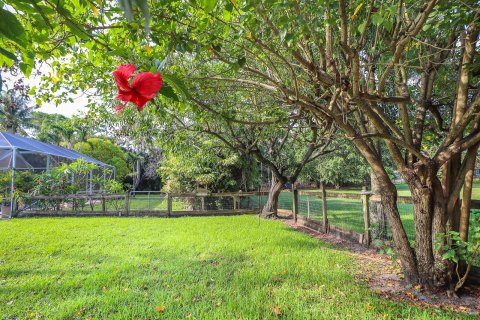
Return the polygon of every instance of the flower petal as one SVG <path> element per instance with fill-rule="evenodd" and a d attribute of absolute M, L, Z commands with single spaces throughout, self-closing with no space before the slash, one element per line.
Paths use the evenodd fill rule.
<path fill-rule="evenodd" d="M 132 89 L 128 83 L 129 79 L 135 70 L 135 66 L 131 64 L 126 64 L 128 65 L 120 65 L 113 73 L 117 86 L 119 94 L 121 93 L 125 93 L 131 91 Z"/>
<path fill-rule="evenodd" d="M 133 89 L 139 94 L 145 97 L 150 99 L 154 97 L 157 92 L 161 89 L 162 85 L 162 78 L 160 73 L 141 72 L 134 77 L 131 87 Z"/>
<path fill-rule="evenodd" d="M 116 98 L 123 101 L 127 102 L 132 101 L 133 97 L 135 94 L 136 93 L 132 90 L 125 92 L 123 91 L 118 94 Z"/>
<path fill-rule="evenodd" d="M 152 96 L 151 98 L 136 94 L 137 95 L 134 95 L 131 101 L 132 102 L 137 105 L 137 108 L 139 111 L 143 109 L 143 107 L 147 102 L 153 98 Z"/>

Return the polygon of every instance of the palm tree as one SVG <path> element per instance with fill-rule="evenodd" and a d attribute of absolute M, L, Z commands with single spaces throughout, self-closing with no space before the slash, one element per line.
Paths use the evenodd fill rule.
<path fill-rule="evenodd" d="M 69 149 L 73 149 L 73 146 L 76 141 L 75 138 L 75 129 L 72 124 L 71 119 L 67 119 L 58 122 L 51 125 L 52 128 L 57 136 L 60 140 L 60 145 L 61 145 Z"/>

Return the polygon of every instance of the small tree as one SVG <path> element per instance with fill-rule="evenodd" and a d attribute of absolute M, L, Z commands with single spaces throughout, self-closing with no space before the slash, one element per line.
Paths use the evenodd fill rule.
<path fill-rule="evenodd" d="M 311 180 L 328 183 L 333 185 L 337 188 L 343 185 L 366 185 L 370 178 L 370 169 L 367 163 L 350 142 L 344 139 L 334 140 L 332 147 L 334 151 L 311 163 L 303 176 Z"/>

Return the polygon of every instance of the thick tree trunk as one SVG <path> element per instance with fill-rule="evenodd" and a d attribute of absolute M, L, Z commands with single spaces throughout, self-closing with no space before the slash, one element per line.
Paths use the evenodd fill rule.
<path fill-rule="evenodd" d="M 267 217 L 277 217 L 278 215 L 278 210 L 279 196 L 286 182 L 282 179 L 278 179 L 273 176 L 272 181 L 269 192 L 267 201 L 264 206 L 262 210 L 262 216 Z"/>
<path fill-rule="evenodd" d="M 443 172 L 444 180 L 444 187 L 446 191 L 445 194 L 449 194 L 453 192 L 453 187 L 460 171 L 461 165 L 461 154 L 456 154 L 458 155 L 453 156 L 451 160 L 447 162 L 445 166 L 444 165 L 445 171 Z M 460 203 L 459 199 L 450 206 L 447 206 L 446 210 L 449 226 L 448 230 L 453 230 L 458 231 L 460 223 Z"/>
<path fill-rule="evenodd" d="M 420 280 L 414 252 L 411 247 L 400 217 L 397 205 L 397 191 L 395 186 L 386 175 L 381 178 L 377 176 L 377 180 L 381 188 L 379 190 L 382 201 L 383 209 L 387 217 L 392 230 L 392 234 L 396 249 L 401 263 L 405 278 L 408 283 L 416 284 Z"/>
<path fill-rule="evenodd" d="M 437 177 L 435 177 L 432 184 L 433 190 L 433 210 L 432 233 L 432 243 L 435 245 L 435 239 L 439 233 L 446 234 L 447 217 L 446 204 L 447 200 L 444 194 L 441 182 Z M 437 287 L 443 286 L 451 283 L 453 272 L 453 265 L 442 258 L 442 252 L 436 251 L 434 246 L 433 248 L 434 264 L 434 285 Z"/>
<path fill-rule="evenodd" d="M 387 239 L 387 220 L 383 206 L 382 201 L 374 201 L 369 201 L 370 223 L 372 227 L 372 237 L 383 240 Z M 376 177 L 372 170 L 370 172 L 371 192 L 376 195 L 381 195 L 381 190 L 380 183 L 378 182 Z"/>
<path fill-rule="evenodd" d="M 446 199 L 444 195 L 441 183 L 437 175 L 437 170 L 433 164 L 423 164 L 417 167 L 416 173 L 409 176 L 406 180 L 409 185 L 412 195 L 412 199 L 414 214 L 415 240 L 415 252 L 419 281 L 425 288 L 430 289 L 450 284 L 452 279 L 452 265 L 442 259 L 441 253 L 435 251 L 434 241 L 438 233 L 445 233 L 446 229 L 447 217 Z"/>
<path fill-rule="evenodd" d="M 414 189 L 412 191 L 412 200 L 414 208 L 414 222 L 416 238 L 415 237 L 417 265 L 420 281 L 421 283 L 429 288 L 432 288 L 434 284 L 434 279 L 433 275 L 434 269 L 434 261 L 432 237 L 433 215 L 433 192 L 431 188 Z"/>
<path fill-rule="evenodd" d="M 382 201 L 384 211 L 387 217 L 392 230 L 392 235 L 404 275 L 405 279 L 408 283 L 415 284 L 419 282 L 419 276 L 416 261 L 415 253 L 411 247 L 400 217 L 397 205 L 397 189 L 390 179 L 383 164 L 380 160 L 378 154 L 372 152 L 372 151 L 364 141 L 356 140 L 352 140 L 355 145 L 369 163 L 378 183 L 380 196 Z"/>

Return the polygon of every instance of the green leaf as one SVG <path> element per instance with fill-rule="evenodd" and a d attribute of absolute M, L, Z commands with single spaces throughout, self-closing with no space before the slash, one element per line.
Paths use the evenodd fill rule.
<path fill-rule="evenodd" d="M 150 13 L 149 11 L 148 2 L 147 0 L 135 0 L 136 4 L 140 9 L 142 13 L 145 20 L 144 27 L 147 32 L 149 32 Z"/>
<path fill-rule="evenodd" d="M 0 47 L 0 54 L 1 54 L 9 59 L 13 61 L 17 61 L 17 60 L 16 56 L 12 53 Z"/>
<path fill-rule="evenodd" d="M 384 19 L 381 15 L 377 13 L 372 16 L 372 23 L 378 26 L 379 25 L 381 25 L 383 23 Z"/>
<path fill-rule="evenodd" d="M 25 31 L 23 27 L 14 14 L 10 12 L 0 8 L 0 34 L 13 41 L 20 45 L 20 46 L 25 47 L 27 43 L 25 36 Z"/>
<path fill-rule="evenodd" d="M 359 32 L 362 33 L 364 32 L 366 25 L 366 21 L 363 21 L 363 22 L 359 24 L 358 29 Z"/>
<path fill-rule="evenodd" d="M 225 21 L 228 22 L 231 20 L 231 12 L 227 10 L 224 9 L 223 12 L 223 16 Z"/>
<path fill-rule="evenodd" d="M 212 11 L 215 7 L 217 3 L 217 0 L 201 0 L 202 6 L 205 10 L 208 13 Z"/>
<path fill-rule="evenodd" d="M 246 58 L 244 57 L 242 57 L 238 59 L 237 63 L 239 68 L 242 68 L 246 63 Z"/>
<path fill-rule="evenodd" d="M 90 38 L 87 32 L 83 28 L 69 20 L 65 20 L 65 23 L 69 28 L 72 32 L 74 34 L 84 40 L 89 40 Z"/>
<path fill-rule="evenodd" d="M 175 75 L 171 74 L 162 74 L 162 76 L 164 83 L 168 83 L 168 85 L 172 87 L 177 95 L 177 99 L 178 99 L 178 95 L 182 96 L 186 98 L 190 97 L 190 95 L 186 86 L 183 82 L 182 79 Z M 163 88 L 160 90 L 160 94 L 162 92 Z"/>
<path fill-rule="evenodd" d="M 427 31 L 431 28 L 431 24 L 425 24 L 422 28 L 423 31 Z"/>
<path fill-rule="evenodd" d="M 31 73 L 33 69 L 33 66 L 30 64 L 21 62 L 19 65 L 20 70 L 27 76 L 29 76 Z"/>
<path fill-rule="evenodd" d="M 167 83 L 163 83 L 161 90 L 158 92 L 162 95 L 173 100 L 178 102 L 179 101 L 179 97 L 178 96 L 175 92 L 173 88 Z"/>
<path fill-rule="evenodd" d="M 287 34 L 287 29 L 284 29 L 280 31 L 280 41 L 283 42 Z"/>

